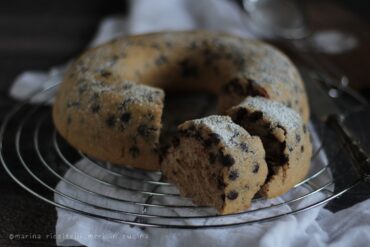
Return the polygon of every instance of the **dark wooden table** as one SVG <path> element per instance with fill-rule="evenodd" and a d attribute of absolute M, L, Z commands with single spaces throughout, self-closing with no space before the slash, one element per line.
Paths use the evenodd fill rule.
<path fill-rule="evenodd" d="M 0 124 L 5 114 L 17 101 L 8 97 L 8 89 L 16 75 L 25 70 L 46 70 L 51 66 L 63 63 L 70 58 L 81 52 L 91 38 L 99 21 L 106 15 L 114 13 L 125 13 L 128 5 L 123 1 L 110 1 L 108 5 L 106 1 L 99 0 L 85 1 L 66 0 L 62 1 L 36 0 L 31 1 L 11 0 L 13 1 L 1 1 L 0 7 Z M 336 63 L 349 77 L 353 86 L 361 91 L 364 95 L 369 96 L 370 78 L 368 59 L 370 55 L 369 23 L 365 16 L 361 17 L 342 5 L 332 1 L 306 1 L 313 26 L 316 30 L 339 28 L 356 36 L 360 41 L 360 46 L 350 53 L 328 56 L 330 60 Z M 6 175 L 4 170 L 0 167 L 0 246 L 21 245 L 21 241 L 9 241 L 9 233 L 22 233 L 26 234 L 35 233 L 44 236 L 55 233 L 56 212 L 53 207 L 31 196 L 16 184 Z M 366 198 L 366 193 L 360 190 L 360 192 L 348 193 L 337 201 L 337 209 L 343 208 Z M 54 239 L 44 239 L 43 242 L 27 242 L 27 246 L 40 246 L 44 244 L 55 244 Z"/>

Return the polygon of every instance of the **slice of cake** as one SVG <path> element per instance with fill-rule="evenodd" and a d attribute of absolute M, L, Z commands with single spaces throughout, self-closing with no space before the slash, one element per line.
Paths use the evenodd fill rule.
<path fill-rule="evenodd" d="M 236 123 L 245 128 L 250 134 L 261 138 L 266 154 L 266 160 L 269 170 L 266 183 L 261 190 L 261 194 L 268 198 L 279 196 L 289 190 L 296 184 L 300 182 L 306 175 L 309 169 L 312 150 L 308 131 L 299 114 L 291 108 L 287 107 L 280 103 L 260 97 L 249 97 L 237 106 L 231 108 L 228 113 Z"/>
<path fill-rule="evenodd" d="M 187 121 L 178 127 L 178 135 L 173 141 L 172 145 L 164 156 L 162 163 L 162 170 L 169 181 L 176 185 L 183 196 L 192 198 L 193 202 L 198 205 L 207 205 L 216 208 L 220 213 L 224 214 L 242 211 L 249 207 L 254 196 L 261 188 L 265 181 L 268 172 L 265 160 L 265 152 L 260 138 L 251 136 L 246 130 L 232 122 L 231 118 L 227 116 L 210 116 L 200 119 Z"/>

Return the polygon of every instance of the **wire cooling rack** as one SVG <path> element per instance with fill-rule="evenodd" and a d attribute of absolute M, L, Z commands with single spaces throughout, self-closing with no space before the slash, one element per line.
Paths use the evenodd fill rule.
<path fill-rule="evenodd" d="M 226 227 L 273 220 L 287 215 L 301 213 L 323 205 L 354 187 L 362 181 L 364 177 L 355 169 L 356 163 L 344 150 L 346 143 L 339 141 L 338 134 L 315 116 L 315 109 L 312 109 L 311 128 L 315 145 L 312 160 L 312 168 L 307 178 L 295 185 L 290 192 L 276 199 L 268 200 L 261 198 L 254 198 L 250 209 L 244 212 L 219 216 L 215 210 L 207 207 L 193 205 L 190 199 L 181 197 L 174 186 L 166 182 L 160 172 L 149 172 L 127 167 L 118 167 L 105 162 L 97 161 L 68 145 L 58 134 L 52 124 L 50 104 L 57 86 L 38 91 L 26 101 L 13 108 L 4 120 L 0 132 L 0 160 L 6 171 L 13 180 L 30 193 L 42 200 L 55 206 L 59 210 L 65 210 L 82 215 L 135 226 L 190 229 Z M 344 88 L 338 90 L 353 98 Z"/>

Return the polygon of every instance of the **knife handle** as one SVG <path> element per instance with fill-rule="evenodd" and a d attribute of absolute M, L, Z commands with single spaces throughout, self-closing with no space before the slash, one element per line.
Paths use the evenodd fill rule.
<path fill-rule="evenodd" d="M 345 147 L 349 152 L 351 157 L 355 164 L 355 166 L 363 181 L 370 184 L 370 158 L 366 151 L 361 147 L 361 143 L 352 135 L 351 135 L 349 130 L 344 126 L 343 121 L 343 117 L 336 115 L 330 115 L 327 120 L 327 124 L 331 126 L 338 134 L 340 138 L 343 142 Z"/>

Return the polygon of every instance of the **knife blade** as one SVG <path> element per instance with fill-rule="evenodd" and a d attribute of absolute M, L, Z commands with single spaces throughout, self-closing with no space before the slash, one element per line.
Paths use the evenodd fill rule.
<path fill-rule="evenodd" d="M 363 181 L 370 183 L 370 146 L 367 145 L 370 139 L 370 110 L 366 107 L 355 110 L 348 113 L 344 114 L 330 97 L 324 84 L 320 83 L 313 74 L 309 70 L 301 68 L 300 70 L 305 82 L 307 92 L 310 97 L 310 107 L 312 112 L 323 122 L 334 130 L 344 144 L 345 149 L 346 148 L 355 164 L 357 170 Z"/>
<path fill-rule="evenodd" d="M 313 112 L 321 121 L 326 122 L 330 116 L 335 116 L 340 118 L 344 116 L 342 112 L 330 97 L 327 92 L 324 88 L 324 84 L 319 81 L 313 72 L 308 69 L 300 68 L 300 71 L 305 83 L 306 90 L 308 95 L 310 96 L 309 101 L 311 112 Z"/>

